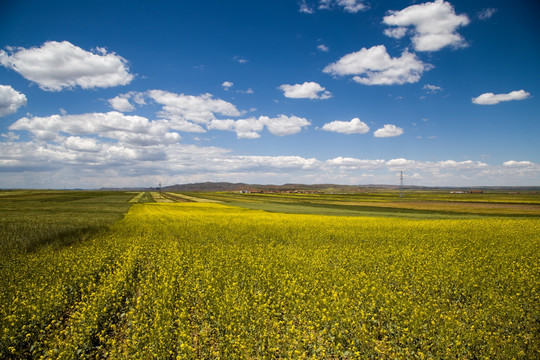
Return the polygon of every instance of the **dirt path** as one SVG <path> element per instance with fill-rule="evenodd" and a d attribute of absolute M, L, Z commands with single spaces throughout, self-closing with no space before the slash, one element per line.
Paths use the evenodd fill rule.
<path fill-rule="evenodd" d="M 176 193 L 166 193 L 169 194 L 173 197 L 180 198 L 188 201 L 206 203 L 220 203 L 220 201 L 206 199 L 195 197 L 190 196 L 182 194 Z"/>
<path fill-rule="evenodd" d="M 155 202 L 160 203 L 173 203 L 174 201 L 162 195 L 161 193 L 157 192 L 151 192 L 152 197 Z"/>
<path fill-rule="evenodd" d="M 138 203 L 140 199 L 144 194 L 144 192 L 140 192 L 131 199 L 128 201 L 131 203 Z"/>

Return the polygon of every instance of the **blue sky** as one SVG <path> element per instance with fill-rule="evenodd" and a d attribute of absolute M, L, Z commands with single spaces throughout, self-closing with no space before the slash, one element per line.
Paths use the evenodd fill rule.
<path fill-rule="evenodd" d="M 208 181 L 221 181 L 280 184 L 285 183 L 398 184 L 401 170 L 407 184 L 438 186 L 540 185 L 540 70 L 540 26 L 537 21 L 540 5 L 537 1 L 362 1 L 358 0 L 194 1 L 17 1 L 3 1 L 0 7 L 0 187 L 59 188 L 118 186 L 149 186 Z"/>

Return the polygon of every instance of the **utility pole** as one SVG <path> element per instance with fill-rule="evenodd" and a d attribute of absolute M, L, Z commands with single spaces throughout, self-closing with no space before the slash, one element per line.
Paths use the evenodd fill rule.
<path fill-rule="evenodd" d="M 161 200 L 161 181 L 159 184 L 159 197 Z"/>
<path fill-rule="evenodd" d="M 404 197 L 403 190 L 403 171 L 400 171 L 400 193 L 399 197 L 402 198 Z"/>

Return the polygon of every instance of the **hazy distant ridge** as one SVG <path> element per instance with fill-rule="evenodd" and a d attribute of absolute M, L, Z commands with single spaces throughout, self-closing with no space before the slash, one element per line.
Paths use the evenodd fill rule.
<path fill-rule="evenodd" d="M 366 191 L 370 189 L 399 189 L 398 185 L 371 184 L 367 185 L 348 185 L 326 184 L 298 184 L 294 183 L 281 185 L 265 184 L 266 185 L 258 184 L 234 183 L 226 182 L 205 182 L 201 183 L 178 184 L 162 187 L 161 191 L 180 192 L 203 192 L 226 191 L 239 191 L 243 190 L 256 191 L 323 191 L 325 192 L 334 191 L 338 192 L 343 191 Z M 540 186 L 521 187 L 501 186 L 456 187 L 449 186 L 439 187 L 428 187 L 412 185 L 405 185 L 403 189 L 468 189 L 497 190 L 520 191 L 540 191 Z M 103 188 L 99 190 L 137 191 L 156 191 L 159 187 L 153 187 L 147 188 L 140 187 L 136 188 Z"/>

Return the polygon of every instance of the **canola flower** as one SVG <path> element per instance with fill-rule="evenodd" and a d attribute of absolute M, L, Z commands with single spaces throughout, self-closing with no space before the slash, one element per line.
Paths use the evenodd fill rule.
<path fill-rule="evenodd" d="M 397 359 L 536 359 L 540 354 L 540 263 L 540 220 L 536 218 L 479 218 L 464 220 L 417 220 L 394 218 L 345 217 L 272 213 L 208 203 L 136 204 L 110 231 L 87 242 L 54 251 L 46 249 L 30 254 L 20 254 L 2 264 L 0 315 L 1 319 L 0 358 L 26 357 L 64 359 L 95 358 L 128 359 Z"/>

